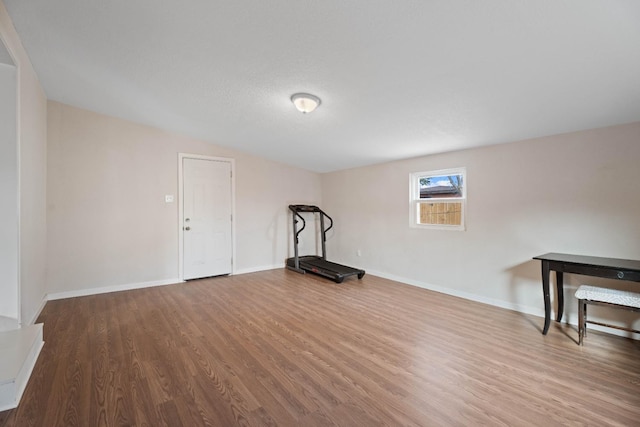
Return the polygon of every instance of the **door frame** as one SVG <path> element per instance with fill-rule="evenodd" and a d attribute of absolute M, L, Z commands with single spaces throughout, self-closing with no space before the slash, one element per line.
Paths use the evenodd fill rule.
<path fill-rule="evenodd" d="M 183 159 L 207 160 L 211 161 L 226 162 L 230 164 L 231 172 L 230 183 L 231 181 L 231 228 L 232 259 L 231 264 L 232 269 L 231 276 L 236 272 L 236 242 L 235 238 L 236 234 L 235 223 L 236 223 L 235 200 L 235 159 L 231 158 L 220 157 L 183 153 L 178 153 L 178 234 L 179 240 L 178 244 L 179 264 L 179 276 L 180 280 L 184 281 L 184 231 L 183 227 L 184 221 L 184 210 L 183 205 L 184 201 L 183 178 Z"/>
<path fill-rule="evenodd" d="M 0 25 L 0 42 L 8 54 L 12 64 L 1 64 L 14 68 L 15 75 L 13 81 L 15 92 L 15 110 L 14 133 L 11 143 L 15 143 L 16 155 L 14 159 L 16 163 L 16 197 L 12 202 L 16 203 L 15 208 L 15 220 L 14 224 L 17 228 L 16 240 L 14 248 L 16 252 L 15 255 L 15 276 L 8 285 L 13 288 L 16 294 L 8 296 L 11 298 L 10 304 L 15 312 L 10 313 L 3 309 L 0 316 L 9 317 L 13 319 L 13 313 L 18 324 L 23 325 L 22 292 L 22 276 L 21 272 L 22 260 L 22 222 L 21 201 L 22 197 L 21 168 L 21 140 L 22 136 L 21 127 L 21 65 L 18 55 L 8 41 L 12 36 Z M 35 323 L 35 318 L 29 320 L 30 324 Z M 6 282 L 6 275 L 2 275 L 2 280 Z"/>

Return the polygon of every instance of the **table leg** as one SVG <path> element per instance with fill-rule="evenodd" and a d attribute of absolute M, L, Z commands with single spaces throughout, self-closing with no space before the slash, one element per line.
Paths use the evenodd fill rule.
<path fill-rule="evenodd" d="M 559 271 L 556 271 L 557 298 L 558 305 L 556 321 L 560 322 L 562 320 L 564 308 L 564 299 L 563 276 L 563 272 Z"/>
<path fill-rule="evenodd" d="M 544 326 L 542 332 L 543 335 L 546 335 L 548 331 L 550 323 L 550 314 L 551 310 L 550 303 L 550 288 L 549 284 L 550 274 L 550 265 L 548 261 L 543 260 L 541 261 L 542 267 L 542 277 L 543 291 L 545 310 L 545 317 Z"/>

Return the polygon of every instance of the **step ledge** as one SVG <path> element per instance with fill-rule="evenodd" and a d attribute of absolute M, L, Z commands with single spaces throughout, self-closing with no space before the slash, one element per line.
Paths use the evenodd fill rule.
<path fill-rule="evenodd" d="M 0 333 L 0 358 L 3 362 L 0 371 L 0 412 L 17 407 L 44 343 L 43 338 L 43 324 L 36 324 L 23 327 L 19 329 Z"/>
<path fill-rule="evenodd" d="M 13 318 L 4 316 L 0 316 L 0 333 L 3 332 L 8 331 L 15 330 L 20 328 L 20 324 L 18 320 L 18 319 Z"/>

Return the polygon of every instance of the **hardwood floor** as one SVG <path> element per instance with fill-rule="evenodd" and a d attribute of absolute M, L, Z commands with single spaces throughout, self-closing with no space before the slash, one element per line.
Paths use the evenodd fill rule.
<path fill-rule="evenodd" d="M 506 425 L 640 425 L 640 343 L 590 331 L 584 347 L 577 346 L 575 329 L 554 324 L 546 337 L 540 334 L 542 319 L 433 292 L 371 276 L 338 285 L 319 277 L 276 270 L 167 286 L 48 302 L 38 321 L 45 322 L 45 344 L 18 409 L 0 413 L 0 426 L 162 426 L 249 426 Z"/>

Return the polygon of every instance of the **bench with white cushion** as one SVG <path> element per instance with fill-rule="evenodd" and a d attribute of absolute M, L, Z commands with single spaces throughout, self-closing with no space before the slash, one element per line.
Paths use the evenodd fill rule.
<path fill-rule="evenodd" d="M 578 329 L 579 335 L 579 345 L 583 345 L 583 337 L 586 336 L 586 324 L 589 323 L 632 332 L 640 333 L 640 331 L 628 328 L 587 320 L 587 312 L 586 308 L 587 304 L 601 305 L 625 309 L 640 312 L 640 293 L 619 290 L 585 285 L 581 285 L 576 292 L 575 296 L 579 301 L 579 305 L 578 309 L 579 319 Z"/>

